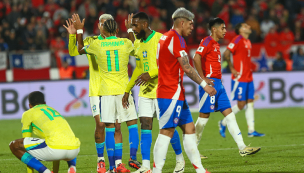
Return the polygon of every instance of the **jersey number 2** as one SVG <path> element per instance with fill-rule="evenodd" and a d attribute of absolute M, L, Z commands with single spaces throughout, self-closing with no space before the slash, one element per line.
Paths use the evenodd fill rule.
<path fill-rule="evenodd" d="M 43 109 L 39 109 L 44 112 L 44 113 L 51 121 L 54 120 L 54 117 L 62 117 L 63 118 L 58 112 L 50 108 L 47 108 L 47 110 Z M 48 109 L 53 115 L 53 116 L 47 111 Z"/>
<path fill-rule="evenodd" d="M 107 59 L 107 63 L 109 73 L 111 71 L 112 71 L 111 56 L 111 51 L 109 50 L 107 52 L 106 50 Z M 115 60 L 115 71 L 119 71 L 119 59 L 118 50 L 114 50 Z"/>

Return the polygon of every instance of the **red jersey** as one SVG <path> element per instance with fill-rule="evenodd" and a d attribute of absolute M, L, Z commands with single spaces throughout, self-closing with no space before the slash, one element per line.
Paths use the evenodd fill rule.
<path fill-rule="evenodd" d="M 187 55 L 186 50 L 187 47 L 184 38 L 175 31 L 176 30 L 171 29 L 171 30 L 165 33 L 160 39 L 158 45 L 157 57 L 158 61 L 158 79 L 157 98 L 161 98 L 179 100 L 185 100 L 185 93 L 183 85 L 183 78 L 184 72 L 177 58 L 182 57 Z"/>
<path fill-rule="evenodd" d="M 220 47 L 218 43 L 210 36 L 209 36 L 204 39 L 201 42 L 196 52 L 196 54 L 202 55 L 201 56 L 202 60 L 201 61 L 202 65 L 202 69 L 205 77 L 221 79 L 222 74 L 221 73 L 221 58 Z"/>
<path fill-rule="evenodd" d="M 243 38 L 240 34 L 233 39 L 227 47 L 227 49 L 231 51 L 233 55 L 233 65 L 236 71 L 240 73 L 237 79 L 240 82 L 249 82 L 253 81 L 251 65 L 251 50 L 252 48 L 250 40 L 248 39 Z M 232 74 L 232 79 L 236 79 L 235 78 Z"/>

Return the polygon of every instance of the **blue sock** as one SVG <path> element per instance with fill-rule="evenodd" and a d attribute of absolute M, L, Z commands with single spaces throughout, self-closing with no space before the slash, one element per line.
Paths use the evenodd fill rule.
<path fill-rule="evenodd" d="M 176 155 L 178 155 L 182 153 L 181 143 L 180 142 L 180 138 L 178 133 L 176 129 L 174 132 L 174 134 L 170 142 L 174 150 Z"/>
<path fill-rule="evenodd" d="M 115 146 L 115 160 L 121 160 L 122 158 L 122 148 L 123 144 L 121 143 L 116 143 Z"/>
<path fill-rule="evenodd" d="M 105 142 L 101 143 L 95 143 L 96 148 L 98 157 L 104 157 L 104 146 Z"/>
<path fill-rule="evenodd" d="M 152 135 L 151 130 L 147 130 L 141 129 L 141 148 L 142 160 L 150 160 L 150 151 L 152 143 Z"/>
<path fill-rule="evenodd" d="M 137 124 L 133 124 L 135 125 L 128 126 L 129 131 L 129 135 L 130 151 L 130 158 L 134 160 L 137 160 L 136 156 L 138 148 L 139 142 L 138 126 Z"/>
<path fill-rule="evenodd" d="M 113 170 L 115 167 L 114 150 L 115 152 L 115 140 L 114 136 L 115 128 L 105 128 L 106 130 L 106 136 L 105 141 L 108 157 L 110 166 L 110 170 Z"/>
<path fill-rule="evenodd" d="M 22 163 L 23 162 L 30 167 L 34 168 L 36 170 L 40 173 L 42 173 L 47 169 L 44 165 L 31 155 L 30 154 L 26 152 L 21 158 Z"/>
<path fill-rule="evenodd" d="M 74 166 L 76 167 L 76 160 L 78 159 L 74 158 L 73 160 L 67 161 L 69 167 Z"/>

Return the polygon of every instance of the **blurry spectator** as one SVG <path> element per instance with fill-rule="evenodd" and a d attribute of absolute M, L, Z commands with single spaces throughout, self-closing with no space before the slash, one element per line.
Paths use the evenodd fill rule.
<path fill-rule="evenodd" d="M 162 33 L 168 32 L 166 30 L 165 24 L 158 18 L 160 17 L 154 17 L 151 23 L 151 28 L 156 31 Z"/>
<path fill-rule="evenodd" d="M 7 42 L 8 43 L 9 51 L 15 51 L 20 49 L 20 47 L 18 41 L 16 37 L 16 34 L 14 30 L 13 29 L 10 33 L 10 36 Z"/>
<path fill-rule="evenodd" d="M 283 56 L 282 52 L 277 52 L 276 55 L 276 59 L 273 63 L 272 67 L 273 71 L 286 71 L 286 63 L 283 57 Z"/>
<path fill-rule="evenodd" d="M 260 27 L 261 25 L 261 33 L 262 31 L 261 35 L 262 37 L 266 37 L 264 36 L 269 32 L 270 28 L 274 27 L 275 25 L 275 23 L 268 18 L 266 18 L 266 19 L 262 21 Z"/>
<path fill-rule="evenodd" d="M 23 18 L 24 18 L 28 21 L 30 21 L 31 16 L 33 16 L 33 13 L 32 12 L 27 5 L 24 5 L 21 11 L 21 13 L 20 13 Z"/>
<path fill-rule="evenodd" d="M 43 33 L 42 30 L 37 30 L 37 33 L 34 41 L 37 46 L 37 50 L 43 50 L 47 48 L 47 44 L 46 44 L 47 42 L 46 37 Z"/>
<path fill-rule="evenodd" d="M 304 28 L 304 7 L 302 7 L 299 14 L 296 16 L 296 21 L 302 22 L 301 23 L 301 28 Z"/>
<path fill-rule="evenodd" d="M 222 0 L 215 0 L 215 1 L 212 6 L 211 13 L 212 16 L 215 17 L 220 13 L 223 8 L 224 4 L 224 1 Z"/>
<path fill-rule="evenodd" d="M 17 5 L 13 5 L 15 6 L 12 6 L 12 11 L 8 14 L 7 18 L 7 22 L 8 21 L 10 26 L 13 27 L 15 22 L 16 22 L 18 17 L 21 17 L 21 15 L 19 11 L 18 12 L 18 8 Z"/>
<path fill-rule="evenodd" d="M 269 34 L 266 34 L 264 41 L 265 47 L 268 52 L 270 52 L 270 54 L 274 54 L 278 49 L 279 43 L 280 40 L 279 35 L 276 30 L 276 27 L 272 27 L 268 33 Z"/>
<path fill-rule="evenodd" d="M 34 14 L 35 12 L 35 16 L 40 17 L 42 18 L 45 11 L 44 12 L 44 7 L 45 6 L 41 5 L 36 9 L 35 8 Z"/>
<path fill-rule="evenodd" d="M 42 31 L 43 35 L 47 37 L 48 35 L 47 29 L 48 30 L 45 24 L 44 25 L 41 19 L 42 18 L 39 18 L 36 20 L 37 24 L 35 27 L 35 30 L 38 31 Z"/>
<path fill-rule="evenodd" d="M 242 13 L 239 9 L 235 9 L 234 11 L 233 9 L 233 13 L 231 17 L 231 21 L 230 19 L 232 25 L 234 26 L 239 23 L 243 23 L 244 22 L 244 18 Z"/>
<path fill-rule="evenodd" d="M 44 0 L 31 0 L 32 6 L 34 8 L 36 8 L 42 6 L 44 4 Z"/>
<path fill-rule="evenodd" d="M 48 29 L 52 28 L 53 26 L 53 22 L 51 18 L 50 17 L 50 13 L 46 11 L 46 12 L 43 13 L 43 16 L 42 21 L 46 26 Z"/>
<path fill-rule="evenodd" d="M 274 9 L 271 9 L 269 12 L 269 20 L 273 21 L 275 24 L 279 24 L 280 21 L 278 17 L 277 17 Z"/>
<path fill-rule="evenodd" d="M 50 16 L 48 16 L 52 18 L 53 15 L 56 10 L 60 8 L 59 5 L 58 5 L 53 1 L 55 0 L 47 0 L 47 4 L 44 6 L 44 10 L 49 13 Z"/>
<path fill-rule="evenodd" d="M 81 21 L 84 17 L 85 19 L 89 14 L 90 9 L 95 8 L 97 7 L 92 3 L 91 2 L 90 0 L 85 0 L 85 2 L 80 5 L 78 9 L 78 13 L 80 17 Z"/>
<path fill-rule="evenodd" d="M 2 19 L 2 25 L 3 23 L 2 27 L 3 26 L 1 35 L 6 41 L 9 36 L 10 28 L 10 27 L 8 22 L 4 19 L 3 21 Z"/>
<path fill-rule="evenodd" d="M 283 31 L 279 34 L 281 49 L 283 51 L 287 51 L 290 47 L 294 41 L 294 34 L 290 31 L 289 27 L 285 27 Z"/>
<path fill-rule="evenodd" d="M 34 27 L 34 25 L 30 24 L 28 24 L 26 29 L 23 34 L 24 34 L 23 37 L 24 41 L 25 40 L 28 38 L 34 38 L 36 35 L 36 31 Z"/>
<path fill-rule="evenodd" d="M 196 38 L 195 36 L 196 40 L 194 41 L 199 42 L 203 39 L 203 38 L 207 36 L 208 32 L 203 26 L 200 25 L 196 27 Z"/>
<path fill-rule="evenodd" d="M 11 6 L 9 0 L 5 0 L 2 2 L 1 0 L 0 5 L 0 23 L 11 11 Z"/>
<path fill-rule="evenodd" d="M 260 35 L 260 27 L 259 23 L 255 18 L 253 15 L 249 15 L 247 20 L 246 21 L 247 24 L 251 27 L 252 31 L 252 32 L 249 37 L 249 38 L 251 41 L 252 42 L 257 42 L 257 39 Z"/>
<path fill-rule="evenodd" d="M 299 46 L 297 49 L 297 52 L 293 54 L 292 61 L 293 59 L 293 70 L 304 70 L 304 53 L 303 49 Z"/>
<path fill-rule="evenodd" d="M 3 51 L 7 51 L 8 49 L 8 45 L 1 36 L 0 38 L 0 52 Z"/>
<path fill-rule="evenodd" d="M 300 21 L 296 21 L 295 24 L 294 34 L 295 32 L 294 36 L 295 34 L 295 41 L 297 41 L 304 40 L 303 36 L 304 38 L 304 36 L 303 32 L 304 28 L 302 30 L 301 26 L 301 22 Z"/>
<path fill-rule="evenodd" d="M 65 47 L 65 43 L 60 36 L 55 37 L 57 38 L 51 40 L 50 47 L 50 48 L 54 53 L 54 51 L 63 50 Z"/>
<path fill-rule="evenodd" d="M 23 44 L 23 50 L 27 50 L 32 51 L 36 50 L 36 45 L 34 41 L 34 38 L 29 37 L 27 38 L 26 39 L 26 43 Z"/>
<path fill-rule="evenodd" d="M 229 12 L 229 6 L 227 5 L 226 4 L 217 16 L 222 19 L 224 20 L 225 24 L 228 24 L 229 22 L 230 17 Z"/>
<path fill-rule="evenodd" d="M 69 13 L 65 8 L 61 7 L 55 11 L 53 17 L 53 21 L 55 21 L 61 18 L 66 19 L 69 17 Z"/>
<path fill-rule="evenodd" d="M 59 70 L 60 78 L 61 79 L 75 79 L 76 77 L 76 75 L 73 67 L 69 66 L 68 62 L 67 61 L 63 61 L 62 64 L 62 68 L 61 66 Z"/>
<path fill-rule="evenodd" d="M 89 12 L 89 16 L 86 18 L 85 23 L 85 28 L 89 35 L 91 35 L 93 32 L 93 28 L 95 25 L 95 23 L 98 23 L 98 17 L 96 11 L 96 9 L 95 8 L 91 8 Z"/>

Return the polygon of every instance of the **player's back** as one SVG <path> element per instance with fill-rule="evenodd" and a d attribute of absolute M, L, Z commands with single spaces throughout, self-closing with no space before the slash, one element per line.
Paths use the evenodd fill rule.
<path fill-rule="evenodd" d="M 251 43 L 249 39 L 245 39 L 242 35 L 238 35 L 231 41 L 227 47 L 227 49 L 231 51 L 233 55 L 233 65 L 235 69 L 236 70 L 241 74 L 237 77 L 239 82 L 250 82 L 254 79 L 252 77 L 251 62 L 251 47 L 252 49 Z M 234 75 L 232 75 L 232 79 L 235 79 Z"/>
<path fill-rule="evenodd" d="M 158 79 L 157 98 L 163 98 L 181 100 L 185 100 L 183 84 L 183 78 L 184 72 L 179 63 L 177 57 L 182 57 L 187 55 L 186 51 L 186 44 L 182 36 L 179 35 L 176 31 L 171 29 L 171 30 L 164 34 L 160 39 L 158 47 L 158 53 L 157 53 L 159 72 Z"/>
<path fill-rule="evenodd" d="M 56 149 L 76 149 L 80 146 L 80 142 L 78 138 L 76 138 L 67 121 L 54 109 L 50 107 L 45 104 L 41 104 L 35 106 L 23 113 L 22 119 L 23 127 L 27 127 L 26 124 L 30 125 L 30 127 L 33 131 L 33 133 L 41 138 L 45 138 L 46 144 L 50 147 Z"/>
<path fill-rule="evenodd" d="M 101 83 L 102 87 L 101 88 L 101 95 L 117 95 L 124 94 L 124 91 L 127 85 L 129 80 L 128 73 L 128 69 L 129 55 L 133 48 L 132 43 L 129 39 L 123 38 L 118 38 L 114 36 L 110 36 L 103 40 L 96 40 L 86 48 L 87 53 L 90 53 L 96 55 L 96 60 L 98 65 L 100 69 Z"/>
<path fill-rule="evenodd" d="M 221 58 L 220 47 L 218 43 L 210 36 L 204 38 L 201 42 L 198 49 L 197 49 L 196 53 L 201 55 L 202 59 L 201 61 L 202 63 L 202 69 L 205 76 L 206 77 L 210 78 L 214 78 L 221 79 L 222 74 L 221 73 Z"/>

